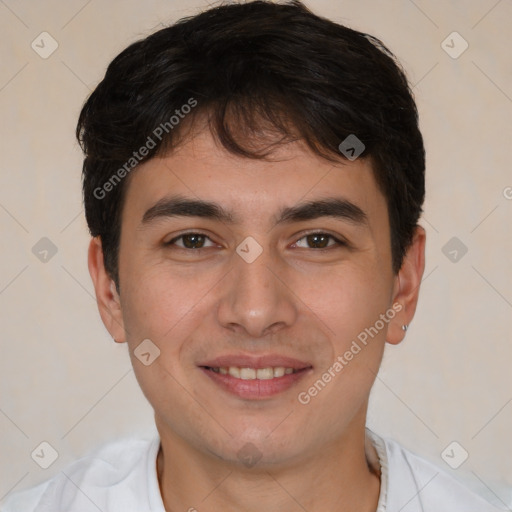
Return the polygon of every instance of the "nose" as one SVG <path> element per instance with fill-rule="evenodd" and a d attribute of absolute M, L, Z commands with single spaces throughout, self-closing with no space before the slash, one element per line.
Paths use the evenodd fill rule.
<path fill-rule="evenodd" d="M 269 256 L 269 250 L 265 250 L 255 261 L 248 263 L 237 254 L 233 254 L 233 268 L 223 282 L 224 287 L 217 310 L 218 320 L 222 326 L 233 331 L 255 338 L 274 333 L 293 324 L 297 317 L 297 306 L 294 300 L 295 296 L 286 283 L 286 270 Z"/>

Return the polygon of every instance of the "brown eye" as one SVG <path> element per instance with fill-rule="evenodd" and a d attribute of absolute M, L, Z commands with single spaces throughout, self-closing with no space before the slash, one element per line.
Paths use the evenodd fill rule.
<path fill-rule="evenodd" d="M 205 241 L 205 237 L 203 235 L 195 234 L 187 234 L 182 237 L 184 246 L 190 249 L 203 247 Z"/>
<path fill-rule="evenodd" d="M 332 238 L 331 237 L 327 235 L 317 234 L 312 234 L 314 235 L 309 235 L 305 238 L 307 238 L 307 243 L 308 243 L 310 247 L 319 248 L 325 248 L 328 244 L 329 238 Z"/>
<path fill-rule="evenodd" d="M 340 241 L 331 235 L 324 233 L 313 233 L 305 236 L 296 242 L 296 245 L 301 248 L 305 248 L 322 249 L 338 245 L 345 245 Z"/>
<path fill-rule="evenodd" d="M 178 247 L 185 249 L 200 249 L 209 246 L 205 245 L 207 241 L 210 241 L 210 246 L 213 245 L 207 236 L 199 233 L 185 233 L 169 241 L 166 245 L 175 245 Z"/>

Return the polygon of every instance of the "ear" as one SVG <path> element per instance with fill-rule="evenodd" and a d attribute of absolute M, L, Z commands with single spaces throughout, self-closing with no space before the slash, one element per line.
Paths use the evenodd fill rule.
<path fill-rule="evenodd" d="M 425 266 L 425 248 L 426 234 L 424 228 L 417 226 L 412 241 L 405 255 L 400 271 L 395 277 L 395 282 L 392 305 L 396 305 L 395 310 L 397 313 L 393 319 L 389 322 L 387 334 L 387 342 L 391 344 L 398 344 L 405 338 L 405 332 L 402 327 L 410 324 L 414 316 L 418 300 L 420 286 Z"/>
<path fill-rule="evenodd" d="M 114 282 L 105 269 L 101 238 L 98 236 L 91 239 L 88 252 L 88 265 L 90 274 L 94 285 L 97 303 L 100 315 L 105 326 L 115 341 L 121 343 L 126 341 L 120 298 Z"/>

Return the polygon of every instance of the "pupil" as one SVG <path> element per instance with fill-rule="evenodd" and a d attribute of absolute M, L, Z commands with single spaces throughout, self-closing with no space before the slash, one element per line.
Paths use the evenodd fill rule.
<path fill-rule="evenodd" d="M 183 237 L 183 241 L 184 245 L 188 248 L 201 248 L 204 242 L 204 236 L 199 234 L 188 234 Z"/>
<path fill-rule="evenodd" d="M 307 236 L 308 244 L 311 246 L 318 248 L 323 248 L 327 246 L 328 236 L 324 235 L 320 235 L 314 234 L 313 235 L 309 235 Z"/>

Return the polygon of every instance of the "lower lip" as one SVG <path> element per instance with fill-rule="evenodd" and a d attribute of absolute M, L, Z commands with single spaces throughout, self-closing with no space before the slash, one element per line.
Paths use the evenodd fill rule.
<path fill-rule="evenodd" d="M 306 368 L 295 373 L 288 374 L 270 379 L 261 380 L 259 379 L 245 380 L 231 376 L 218 373 L 201 366 L 201 370 L 211 379 L 223 389 L 243 399 L 264 399 L 274 396 L 287 390 L 304 377 L 313 368 Z"/>

